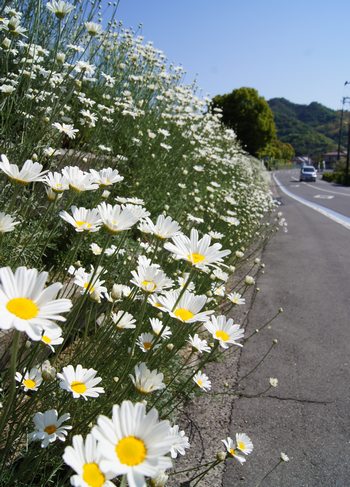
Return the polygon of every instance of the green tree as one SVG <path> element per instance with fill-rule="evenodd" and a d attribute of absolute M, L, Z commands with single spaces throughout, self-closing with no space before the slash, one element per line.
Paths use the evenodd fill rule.
<path fill-rule="evenodd" d="M 294 157 L 295 153 L 293 146 L 289 143 L 285 143 L 277 139 L 275 139 L 270 142 L 263 148 L 259 150 L 257 154 L 259 158 L 263 158 L 268 157 L 281 160 L 290 161 Z"/>
<path fill-rule="evenodd" d="M 258 94 L 256 89 L 245 87 L 234 90 L 229 94 L 219 95 L 213 98 L 213 109 L 218 107 L 222 109 L 223 115 L 222 122 L 227 126 L 234 130 L 242 144 L 244 149 L 254 156 L 258 155 L 259 150 L 263 149 L 267 144 L 276 138 L 276 129 L 273 114 L 266 100 Z"/>

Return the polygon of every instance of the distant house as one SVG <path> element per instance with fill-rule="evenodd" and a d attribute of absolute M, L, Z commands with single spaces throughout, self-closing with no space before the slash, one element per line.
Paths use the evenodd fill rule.
<path fill-rule="evenodd" d="M 334 167 L 338 159 L 338 153 L 337 151 L 331 151 L 333 152 L 328 152 L 323 154 L 322 156 L 325 163 L 325 169 L 334 169 Z M 340 155 L 340 159 L 344 159 L 346 157 L 346 153 L 345 151 L 341 151 L 339 155 Z"/>
<path fill-rule="evenodd" d="M 313 165 L 313 163 L 312 159 L 308 156 L 296 156 L 298 157 L 294 157 L 293 162 L 295 164 L 300 165 L 298 166 L 309 165 Z"/>

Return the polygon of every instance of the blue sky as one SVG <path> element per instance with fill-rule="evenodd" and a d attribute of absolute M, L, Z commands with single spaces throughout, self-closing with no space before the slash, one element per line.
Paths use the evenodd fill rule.
<path fill-rule="evenodd" d="M 264 98 L 284 97 L 295 103 L 307 103 L 317 101 L 335 109 L 339 109 L 342 96 L 350 96 L 350 85 L 344 88 L 344 82 L 350 80 L 350 0 L 160 0 L 120 0 L 118 19 L 126 26 L 135 28 L 142 22 L 142 33 L 147 41 L 153 41 L 156 47 L 163 50 L 170 61 L 183 66 L 188 73 L 186 81 L 191 82 L 195 77 L 204 94 L 216 95 L 229 92 L 238 87 L 245 86 L 255 87 Z"/>

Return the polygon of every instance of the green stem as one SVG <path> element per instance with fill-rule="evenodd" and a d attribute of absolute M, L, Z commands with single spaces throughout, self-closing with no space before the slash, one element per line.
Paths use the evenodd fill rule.
<path fill-rule="evenodd" d="M 5 406 L 3 413 L 0 420 L 0 433 L 2 433 L 6 424 L 8 420 L 9 415 L 12 409 L 12 405 L 16 395 L 16 384 L 15 375 L 16 371 L 18 350 L 19 346 L 20 332 L 15 329 L 12 344 L 12 349 L 10 365 L 9 374 L 9 383 L 10 381 L 8 399 Z"/>

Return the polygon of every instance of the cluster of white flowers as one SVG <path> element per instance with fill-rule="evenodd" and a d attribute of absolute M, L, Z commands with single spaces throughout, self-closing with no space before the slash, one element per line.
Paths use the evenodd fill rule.
<path fill-rule="evenodd" d="M 43 449 L 60 440 L 54 454 L 58 465 L 62 458 L 74 470 L 71 485 L 113 487 L 115 477 L 126 476 L 129 486 L 145 487 L 147 477 L 153 486 L 164 486 L 167 480 L 166 470 L 172 467 L 172 460 L 189 449 L 189 440 L 180 427 L 158 418 L 170 418 L 187 392 L 209 392 L 216 381 L 206 375 L 205 364 L 231 347 L 242 347 L 244 329 L 224 314 L 226 305 L 234 311 L 245 304 L 245 293 L 255 282 L 264 265 L 256 259 L 248 275 L 233 281 L 231 277 L 249 253 L 244 250 L 253 242 L 267 239 L 279 226 L 286 230 L 286 221 L 280 213 L 272 226 L 264 217 L 276 208 L 260 164 L 240 149 L 233 131 L 222 128 L 220 112 L 208 110 L 210 100 L 195 96 L 195 85 L 182 85 L 183 69 L 169 64 L 161 51 L 114 20 L 113 12 L 108 23 L 102 20 L 99 2 L 49 0 L 32 12 L 32 2 L 22 2 L 23 12 L 6 6 L 0 20 L 0 57 L 7 61 L 0 64 L 1 137 L 0 190 L 0 282 L 1 330 L 12 333 L 12 360 L 4 372 L 4 413 L 0 420 L 0 430 L 13 448 L 4 463 L 27 454 L 36 476 L 42 471 L 39 458 L 31 447 L 25 453 L 23 447 L 28 424 L 16 425 L 15 401 L 32 408 L 34 427 L 27 440 L 38 441 Z M 228 454 L 242 463 L 253 448 L 250 438 L 242 433 L 224 441 Z M 68 438 L 71 443 L 63 452 L 58 446 Z M 112 419 L 98 414 L 113 408 Z M 46 28 L 51 35 L 38 35 Z M 85 439 L 78 432 L 89 431 Z M 269 381 L 275 388 L 276 378 Z"/>

